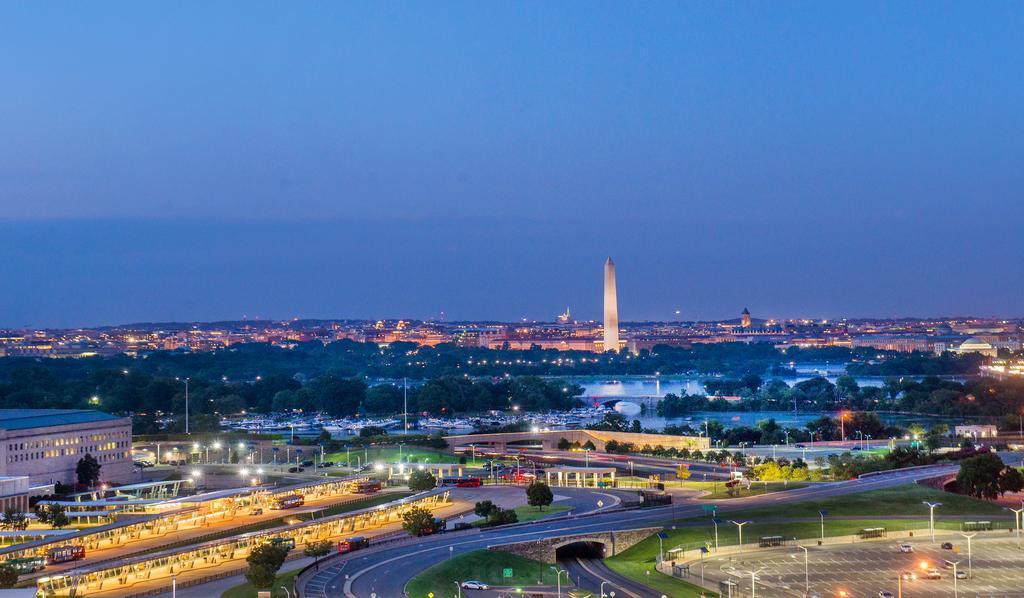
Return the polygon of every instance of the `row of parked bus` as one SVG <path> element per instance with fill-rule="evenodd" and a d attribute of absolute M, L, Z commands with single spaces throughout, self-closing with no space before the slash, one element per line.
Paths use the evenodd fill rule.
<path fill-rule="evenodd" d="M 85 558 L 85 547 L 72 544 L 48 549 L 44 556 L 37 556 L 3 560 L 3 563 L 13 568 L 20 575 L 42 570 L 48 565 L 52 565 L 80 560 Z"/>

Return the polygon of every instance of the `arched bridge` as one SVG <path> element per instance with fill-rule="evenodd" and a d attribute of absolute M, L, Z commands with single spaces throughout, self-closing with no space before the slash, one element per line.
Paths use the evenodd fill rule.
<path fill-rule="evenodd" d="M 595 532 L 572 535 L 567 535 L 537 540 L 487 546 L 489 550 L 500 551 L 552 564 L 557 563 L 557 553 L 558 549 L 571 544 L 582 543 L 600 544 L 604 547 L 603 556 L 608 557 L 616 555 L 642 541 L 653 534 L 660 532 L 664 528 L 658 527 L 650 527 L 630 530 L 599 532 Z"/>

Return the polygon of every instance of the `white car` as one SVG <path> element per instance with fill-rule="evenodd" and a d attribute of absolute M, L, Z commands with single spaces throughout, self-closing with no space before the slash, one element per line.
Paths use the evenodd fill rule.
<path fill-rule="evenodd" d="M 898 548 L 900 553 L 909 553 L 913 552 L 913 547 L 912 545 L 907 543 L 902 543 L 904 544 L 900 544 Z"/>
<path fill-rule="evenodd" d="M 967 572 L 966 572 L 962 570 L 957 570 L 955 575 L 957 579 L 966 579 L 967 577 Z"/>
<path fill-rule="evenodd" d="M 475 590 L 488 590 L 489 586 L 482 582 L 474 580 L 468 580 L 461 583 L 461 587 L 464 589 Z"/>

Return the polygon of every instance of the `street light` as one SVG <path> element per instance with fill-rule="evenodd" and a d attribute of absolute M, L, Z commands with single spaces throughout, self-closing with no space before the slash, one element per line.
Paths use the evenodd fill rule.
<path fill-rule="evenodd" d="M 804 551 L 805 559 L 805 595 L 809 596 L 809 553 L 808 548 L 800 545 L 796 546 Z"/>
<path fill-rule="evenodd" d="M 973 579 L 972 560 L 971 539 L 978 534 L 975 533 L 969 534 L 960 533 L 960 535 L 967 539 L 968 547 L 968 578 Z"/>
<path fill-rule="evenodd" d="M 954 598 L 958 598 L 958 587 L 957 570 L 957 566 L 960 561 L 950 562 L 953 569 L 954 593 Z"/>
<path fill-rule="evenodd" d="M 931 503 L 927 501 L 923 501 L 923 505 L 924 504 L 928 506 L 930 510 L 930 528 L 931 540 L 934 544 L 935 541 L 934 526 L 934 509 L 942 504 L 937 502 L 935 503 Z"/>
<path fill-rule="evenodd" d="M 1015 527 L 1017 542 L 1017 547 L 1019 551 L 1021 549 L 1020 534 L 1020 520 L 1024 511 L 1024 506 L 1020 509 L 1015 509 L 1009 508 L 1010 511 L 1014 512 L 1015 516 Z"/>
<path fill-rule="evenodd" d="M 749 521 L 738 522 L 734 520 L 729 521 L 734 524 L 738 526 L 738 532 L 739 542 L 738 546 L 742 547 L 742 527 L 751 522 Z"/>
<path fill-rule="evenodd" d="M 554 566 L 549 567 L 556 572 L 556 582 L 557 594 L 558 598 L 561 598 L 561 593 L 560 578 L 561 574 L 565 573 L 567 577 L 567 582 L 569 579 L 568 571 L 559 569 Z"/>

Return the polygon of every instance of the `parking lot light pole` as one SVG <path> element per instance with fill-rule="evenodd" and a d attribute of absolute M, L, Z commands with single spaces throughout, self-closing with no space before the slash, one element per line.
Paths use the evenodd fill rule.
<path fill-rule="evenodd" d="M 738 546 L 741 547 L 742 545 L 742 527 L 751 522 L 749 521 L 738 522 L 734 520 L 729 521 L 737 526 L 739 542 Z"/>
<path fill-rule="evenodd" d="M 458 595 L 457 593 L 458 598 L 461 598 L 461 592 L 462 586 L 461 588 L 461 583 L 457 581 L 454 582 L 458 589 Z"/>
<path fill-rule="evenodd" d="M 809 596 L 809 552 L 808 548 L 800 545 L 796 546 L 804 551 L 805 559 L 805 596 Z"/>
<path fill-rule="evenodd" d="M 957 571 L 957 567 L 960 561 L 951 562 L 953 570 L 954 592 L 954 598 L 958 598 L 958 584 Z"/>
<path fill-rule="evenodd" d="M 942 504 L 937 502 L 936 503 L 932 503 L 925 501 L 922 502 L 929 507 L 930 511 L 930 522 L 929 526 L 932 544 L 935 542 L 934 521 L 934 509 Z"/>
<path fill-rule="evenodd" d="M 557 594 L 558 598 L 561 598 L 561 594 L 560 577 L 562 573 L 566 574 L 568 581 L 569 577 L 567 570 L 561 570 L 554 566 L 550 568 L 556 572 L 556 582 Z"/>
<path fill-rule="evenodd" d="M 1024 513 L 1024 508 L 1018 509 L 1012 509 L 1011 507 L 1010 511 L 1014 512 L 1015 516 L 1015 528 L 1017 543 L 1017 549 L 1020 550 L 1021 549 L 1020 536 L 1020 521 L 1022 513 Z"/>
<path fill-rule="evenodd" d="M 973 580 L 972 561 L 971 539 L 978 534 L 975 533 L 969 534 L 960 533 L 962 534 L 960 535 L 967 539 L 968 547 L 968 578 Z"/>

